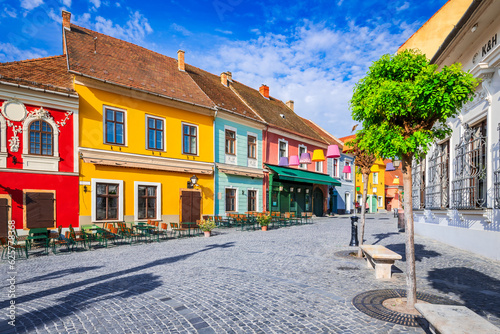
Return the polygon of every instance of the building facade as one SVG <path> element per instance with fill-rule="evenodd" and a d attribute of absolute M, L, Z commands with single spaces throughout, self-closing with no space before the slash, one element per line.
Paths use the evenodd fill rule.
<path fill-rule="evenodd" d="M 72 76 L 66 72 L 66 56 L 58 56 L 32 60 L 0 64 L 0 104 L 1 108 L 0 121 L 0 236 L 6 237 L 8 222 L 12 220 L 19 234 L 26 234 L 28 229 L 41 227 L 50 228 L 78 226 L 78 156 L 76 152 L 78 133 L 78 94 L 72 89 Z"/>
<path fill-rule="evenodd" d="M 447 121 L 453 131 L 451 136 L 434 144 L 425 159 L 414 162 L 413 195 L 413 203 L 415 223 L 415 232 L 466 250 L 472 251 L 497 260 L 500 259 L 500 163 L 499 155 L 500 107 L 500 46 L 498 39 L 500 34 L 499 1 L 475 1 L 458 22 L 455 28 L 445 40 L 431 61 L 440 67 L 458 62 L 463 64 L 463 69 L 482 81 L 476 89 L 474 100 L 466 103 L 457 118 Z"/>

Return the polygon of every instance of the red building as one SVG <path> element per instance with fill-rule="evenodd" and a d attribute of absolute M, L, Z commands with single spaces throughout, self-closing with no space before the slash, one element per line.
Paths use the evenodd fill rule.
<path fill-rule="evenodd" d="M 39 227 L 55 228 L 60 225 L 66 229 L 69 225 L 78 226 L 78 156 L 76 152 L 78 137 L 78 96 L 73 89 L 73 80 L 67 69 L 65 55 L 38 59 L 0 64 L 0 236 L 7 235 L 7 221 L 14 221 L 19 234 L 25 234 L 27 229 Z"/>

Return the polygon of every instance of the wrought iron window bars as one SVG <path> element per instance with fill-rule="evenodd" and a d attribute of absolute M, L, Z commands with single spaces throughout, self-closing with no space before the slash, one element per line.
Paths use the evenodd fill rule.
<path fill-rule="evenodd" d="M 425 193 L 425 207 L 428 209 L 445 209 L 449 207 L 449 168 L 450 170 L 449 161 L 449 140 L 441 144 L 437 145 L 432 153 L 428 158 L 428 182 Z"/>
<path fill-rule="evenodd" d="M 425 206 L 425 159 L 421 159 L 419 163 L 415 158 L 412 162 L 412 208 L 415 210 L 419 210 L 424 208 Z"/>

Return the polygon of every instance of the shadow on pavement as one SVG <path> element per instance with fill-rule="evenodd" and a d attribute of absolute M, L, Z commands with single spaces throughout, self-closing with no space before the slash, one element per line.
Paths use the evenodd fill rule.
<path fill-rule="evenodd" d="M 442 254 L 432 250 L 426 250 L 424 245 L 420 244 L 415 244 L 415 261 L 420 261 L 425 258 L 430 258 L 437 257 L 442 256 L 440 255 Z M 402 256 L 402 260 L 400 260 L 404 262 L 406 261 L 405 250 L 405 244 L 403 243 L 398 243 L 400 244 L 395 244 L 385 245 L 385 247 L 401 255 Z"/>
<path fill-rule="evenodd" d="M 385 239 L 390 237 L 394 235 L 399 235 L 399 233 L 395 232 L 389 232 L 387 233 L 383 233 L 373 234 L 373 237 L 377 240 L 372 244 L 376 244 Z"/>
<path fill-rule="evenodd" d="M 500 318 L 500 280 L 473 269 L 464 267 L 451 267 L 453 268 L 434 269 L 428 272 L 428 279 L 431 283 L 432 287 L 444 293 L 453 293 L 458 295 L 465 306 L 482 315 L 486 316 L 483 311 L 488 312 Z"/>

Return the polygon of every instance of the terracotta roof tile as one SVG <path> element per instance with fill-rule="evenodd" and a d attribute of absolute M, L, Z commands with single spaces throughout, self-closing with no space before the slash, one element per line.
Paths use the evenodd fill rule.
<path fill-rule="evenodd" d="M 323 143 L 326 141 L 311 128 L 296 114 L 281 101 L 270 96 L 268 100 L 260 94 L 259 91 L 233 80 L 232 86 L 244 101 L 268 123 L 276 127 L 309 137 Z"/>
<path fill-rule="evenodd" d="M 332 135 L 324 129 L 312 121 L 301 117 L 303 121 L 315 131 L 330 145 L 338 145 L 341 150 L 342 150 L 343 146 L 343 144 L 339 139 Z"/>
<path fill-rule="evenodd" d="M 71 94 L 75 94 L 73 87 L 73 76 L 67 72 L 66 55 L 57 56 L 19 61 L 4 63 L 0 63 L 0 81 L 18 84 L 30 87 Z"/>
<path fill-rule="evenodd" d="M 225 109 L 229 111 L 255 120 L 262 121 L 262 119 L 250 108 L 232 91 L 230 87 L 225 87 L 221 82 L 219 76 L 213 74 L 190 65 L 186 64 L 186 71 L 198 85 L 218 107 Z"/>
<path fill-rule="evenodd" d="M 178 70 L 177 60 L 152 51 L 128 42 L 121 40 L 71 24 L 71 30 L 66 30 L 65 33 L 69 63 L 69 70 L 95 78 L 165 96 L 206 107 L 213 108 L 214 104 L 196 84 L 188 73 Z"/>

